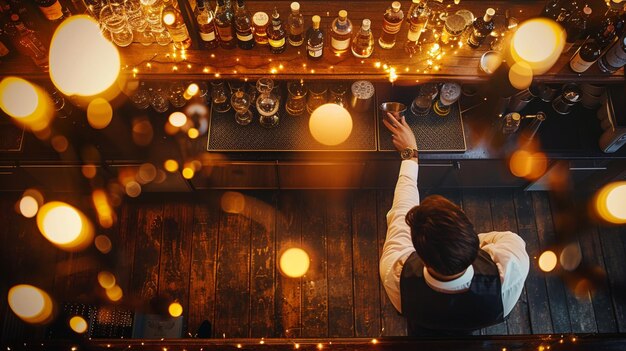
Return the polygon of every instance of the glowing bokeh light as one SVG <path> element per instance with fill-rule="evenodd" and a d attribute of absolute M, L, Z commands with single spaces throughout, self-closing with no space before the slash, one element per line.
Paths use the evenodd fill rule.
<path fill-rule="evenodd" d="M 182 174 L 185 179 L 191 179 L 194 177 L 195 173 L 194 169 L 190 167 L 186 167 L 182 170 Z"/>
<path fill-rule="evenodd" d="M 110 228 L 113 226 L 114 218 L 114 213 L 109 202 L 108 197 L 105 191 L 101 189 L 95 189 L 92 194 L 92 201 L 98 217 L 99 223 L 103 228 Z"/>
<path fill-rule="evenodd" d="M 58 247 L 65 250 L 74 251 L 80 250 L 88 246 L 93 238 L 93 230 L 90 223 L 84 215 L 71 205 L 58 201 L 54 201 L 45 204 L 40 210 L 37 215 L 37 224 L 40 231 L 45 238 Z"/>
<path fill-rule="evenodd" d="M 596 194 L 594 204 L 595 210 L 599 217 L 610 223 L 617 224 L 626 224 L 626 181 L 615 182 L 610 183 L 601 188 Z"/>
<path fill-rule="evenodd" d="M 104 38 L 101 33 L 99 23 L 88 15 L 73 16 L 61 23 L 53 35 L 49 53 L 50 76 L 55 86 L 66 95 L 93 96 L 106 90 L 116 81 L 120 70 L 120 56 L 114 44 Z"/>
<path fill-rule="evenodd" d="M 168 25 L 172 25 L 175 22 L 176 18 L 174 14 L 170 12 L 166 13 L 165 13 L 163 17 L 163 22 Z"/>
<path fill-rule="evenodd" d="M 194 128 L 190 128 L 187 133 L 189 138 L 191 139 L 195 139 L 199 137 L 199 133 L 198 129 Z"/>
<path fill-rule="evenodd" d="M 69 146 L 69 143 L 66 137 L 61 135 L 55 135 L 51 140 L 51 144 L 55 150 L 56 151 L 60 153 L 62 153 L 66 151 Z"/>
<path fill-rule="evenodd" d="M 145 163 L 140 166 L 138 171 L 137 174 L 137 180 L 142 184 L 146 184 L 151 182 L 155 179 L 157 174 L 157 170 L 155 166 L 153 164 L 149 163 Z"/>
<path fill-rule="evenodd" d="M 27 218 L 31 218 L 35 216 L 37 213 L 39 209 L 39 204 L 35 198 L 31 196 L 27 195 L 21 198 L 19 202 L 19 206 L 20 212 L 23 216 Z"/>
<path fill-rule="evenodd" d="M 526 150 L 517 150 L 512 155 L 509 164 L 510 170 L 513 175 L 531 180 L 535 180 L 542 176 L 547 171 L 547 158 L 544 153 L 538 152 L 533 153 Z"/>
<path fill-rule="evenodd" d="M 582 261 L 582 253 L 580 247 L 578 243 L 571 243 L 564 248 L 561 252 L 559 257 L 559 261 L 564 270 L 572 271 L 576 269 L 580 265 Z"/>
<path fill-rule="evenodd" d="M 106 254 L 110 252 L 112 248 L 112 243 L 108 236 L 104 235 L 99 235 L 95 238 L 94 243 L 95 246 L 101 253 Z"/>
<path fill-rule="evenodd" d="M 32 285 L 21 284 L 12 287 L 8 293 L 8 303 L 11 309 L 19 318 L 28 323 L 37 324 L 48 322 L 51 318 L 53 313 L 53 304 L 49 295 L 44 291 Z"/>
<path fill-rule="evenodd" d="M 513 36 L 510 51 L 514 62 L 524 62 L 528 64 L 535 75 L 539 75 L 548 71 L 554 64 L 560 56 L 565 44 L 565 37 L 563 28 L 554 21 L 544 18 L 533 18 L 519 25 Z"/>
<path fill-rule="evenodd" d="M 545 272 L 549 272 L 553 270 L 556 266 L 558 262 L 557 256 L 553 251 L 549 251 L 549 250 L 544 252 L 540 255 L 538 263 L 541 270 Z"/>
<path fill-rule="evenodd" d="M 142 190 L 141 186 L 138 182 L 134 181 L 129 181 L 125 186 L 125 191 L 128 196 L 134 198 L 138 197 L 141 194 Z"/>
<path fill-rule="evenodd" d="M 116 279 L 114 275 L 111 273 L 107 271 L 100 271 L 97 276 L 98 282 L 102 288 L 106 289 L 110 289 L 114 287 L 116 283 Z"/>
<path fill-rule="evenodd" d="M 199 92 L 199 86 L 195 83 L 191 83 L 187 88 L 183 96 L 186 100 L 189 100 Z"/>
<path fill-rule="evenodd" d="M 39 98 L 38 93 L 34 85 L 23 79 L 15 77 L 5 77 L 0 83 L 0 106 L 5 113 L 14 118 L 22 118 L 30 116 L 36 111 L 39 104 Z"/>
<path fill-rule="evenodd" d="M 114 285 L 114 286 L 106 290 L 105 292 L 107 296 L 111 301 L 116 302 L 121 300 L 123 296 L 123 290 L 118 285 Z"/>
<path fill-rule="evenodd" d="M 169 159 L 164 162 L 164 169 L 169 172 L 171 173 L 175 172 L 179 169 L 179 165 L 177 161 L 172 159 Z"/>
<path fill-rule="evenodd" d="M 180 127 L 184 126 L 187 122 L 187 117 L 184 113 L 180 112 L 174 112 L 169 116 L 168 120 L 171 125 L 175 127 Z"/>
<path fill-rule="evenodd" d="M 309 256 L 306 251 L 300 248 L 288 248 L 281 256 L 279 262 L 279 266 L 281 271 L 285 276 L 293 278 L 298 278 L 303 276 L 308 271 L 310 264 L 310 260 Z"/>
<path fill-rule="evenodd" d="M 112 107 L 108 101 L 102 98 L 96 98 L 89 103 L 87 110 L 87 117 L 88 121 L 92 128 L 97 129 L 104 129 L 109 125 L 112 120 L 113 115 L 113 111 Z"/>
<path fill-rule="evenodd" d="M 531 85 L 533 78 L 533 73 L 531 67 L 527 63 L 523 62 L 517 62 L 510 68 L 509 73 L 509 80 L 512 86 L 518 90 L 522 90 L 527 88 Z"/>
<path fill-rule="evenodd" d="M 88 326 L 87 322 L 83 317 L 79 316 L 73 316 L 69 321 L 69 325 L 72 330 L 77 333 L 80 334 L 84 333 L 87 330 Z"/>
<path fill-rule="evenodd" d="M 97 172 L 97 169 L 95 165 L 91 164 L 86 164 L 81 167 L 81 171 L 84 177 L 88 179 L 92 179 L 96 176 Z"/>
<path fill-rule="evenodd" d="M 353 125 L 352 119 L 350 113 L 344 108 L 336 104 L 329 103 L 321 106 L 314 110 L 309 120 L 309 129 L 313 137 L 319 142 L 325 145 L 333 146 L 342 143 L 350 136 Z"/>
<path fill-rule="evenodd" d="M 170 304 L 168 308 L 168 311 L 171 316 L 175 318 L 181 316 L 183 312 L 183 308 L 181 304 L 177 302 L 174 302 Z"/>
<path fill-rule="evenodd" d="M 234 192 L 228 191 L 223 194 L 221 198 L 221 206 L 223 211 L 227 213 L 236 214 L 242 213 L 244 211 L 245 207 L 246 200 L 244 195 L 238 192 Z"/>

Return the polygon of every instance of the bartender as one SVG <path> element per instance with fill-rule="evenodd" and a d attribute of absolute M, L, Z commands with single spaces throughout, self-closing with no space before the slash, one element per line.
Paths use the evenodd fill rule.
<path fill-rule="evenodd" d="M 529 269 L 529 259 L 523 239 L 510 231 L 495 232 L 477 234 L 472 224 L 460 207 L 440 195 L 429 196 L 420 202 L 417 183 L 419 166 L 417 144 L 414 134 L 403 116 L 388 113 L 382 122 L 392 134 L 392 140 L 402 159 L 398 180 L 396 185 L 392 207 L 387 214 L 387 232 L 379 267 L 383 285 L 392 304 L 407 320 L 408 334 L 412 336 L 449 335 L 469 334 L 474 330 L 502 322 L 513 309 L 521 294 Z"/>

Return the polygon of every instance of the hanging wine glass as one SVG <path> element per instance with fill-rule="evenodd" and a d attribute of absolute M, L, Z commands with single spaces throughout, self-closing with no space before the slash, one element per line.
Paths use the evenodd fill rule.
<path fill-rule="evenodd" d="M 274 83 L 272 79 L 265 77 L 259 79 L 257 82 L 257 90 L 260 94 L 256 101 L 256 108 L 260 115 L 259 121 L 262 126 L 268 128 L 274 127 L 278 124 L 279 120 L 278 112 L 280 105 L 278 97 L 273 93 Z"/>
<path fill-rule="evenodd" d="M 252 120 L 252 114 L 249 110 L 251 103 L 251 98 L 249 94 L 242 90 L 237 90 L 231 97 L 231 103 L 233 108 L 236 112 L 235 117 L 236 122 L 241 125 L 245 125 L 249 124 Z"/>

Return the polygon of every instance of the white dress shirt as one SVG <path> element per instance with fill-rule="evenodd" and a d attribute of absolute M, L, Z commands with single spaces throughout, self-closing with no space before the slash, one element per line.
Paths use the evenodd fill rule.
<path fill-rule="evenodd" d="M 396 309 L 401 312 L 400 276 L 405 262 L 409 255 L 415 251 L 411 238 L 410 228 L 405 221 L 405 215 L 413 207 L 419 204 L 420 200 L 417 184 L 419 166 L 415 160 L 404 160 L 401 165 L 398 181 L 395 190 L 392 207 L 387 214 L 387 233 L 379 266 L 381 278 L 385 289 L 390 300 Z M 504 317 L 510 313 L 520 296 L 529 270 L 529 257 L 525 250 L 525 243 L 521 237 L 509 231 L 505 232 L 498 232 L 494 232 L 479 234 L 480 248 L 488 253 L 497 266 L 501 280 L 501 287 Z M 427 284 L 436 291 L 452 293 L 464 291 L 469 288 L 474 274 L 471 264 L 462 276 L 451 281 L 443 282 L 436 279 L 424 268 L 424 278 Z"/>

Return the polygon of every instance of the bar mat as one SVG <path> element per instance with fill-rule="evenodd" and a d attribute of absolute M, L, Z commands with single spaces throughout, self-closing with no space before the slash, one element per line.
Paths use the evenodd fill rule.
<path fill-rule="evenodd" d="M 452 105 L 449 115 L 445 117 L 440 117 L 431 109 L 428 115 L 424 116 L 415 116 L 410 111 L 410 105 L 412 100 L 407 99 L 412 97 L 411 93 L 401 94 L 394 92 L 394 98 L 388 100 L 401 102 L 407 106 L 407 110 L 405 116 L 407 123 L 411 126 L 416 138 L 418 149 L 421 152 L 463 152 L 467 150 L 462 117 L 460 111 L 460 107 L 458 102 Z M 379 133 L 378 138 L 380 151 L 396 151 L 391 139 L 391 134 L 382 123 L 382 111 L 377 110 L 378 120 L 378 129 Z M 378 101 L 379 106 L 383 101 Z"/>
<path fill-rule="evenodd" d="M 219 113 L 211 109 L 211 113 L 209 126 L 207 150 L 227 152 L 238 151 L 377 151 L 376 136 L 376 114 L 373 107 L 368 111 L 360 113 L 350 111 L 353 119 L 353 128 L 351 134 L 345 142 L 335 146 L 326 146 L 316 141 L 311 135 L 309 128 L 309 115 L 305 113 L 300 116 L 292 116 L 287 113 L 282 105 L 279 114 L 280 119 L 277 126 L 268 129 L 261 126 L 256 113 L 252 122 L 246 126 L 242 126 L 236 123 L 233 109 L 225 113 Z M 284 105 L 285 99 L 281 99 L 281 104 Z"/>

